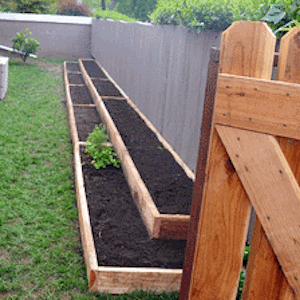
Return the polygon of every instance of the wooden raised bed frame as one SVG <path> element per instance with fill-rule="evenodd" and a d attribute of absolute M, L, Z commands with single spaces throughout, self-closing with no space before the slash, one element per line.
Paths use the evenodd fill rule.
<path fill-rule="evenodd" d="M 161 214 L 156 207 L 148 190 L 140 176 L 128 151 L 115 125 L 106 108 L 101 96 L 100 97 L 91 79 L 87 73 L 82 62 L 91 60 L 94 61 L 93 59 L 80 59 L 79 64 L 82 72 L 83 78 L 90 92 L 97 109 L 107 129 L 108 134 L 112 144 L 121 161 L 122 167 L 134 200 L 138 208 L 149 234 L 150 238 L 181 239 L 186 239 L 188 228 L 189 230 L 190 217 L 189 215 L 171 214 Z M 190 179 L 195 180 L 194 174 L 182 160 L 179 156 L 159 133 L 153 125 L 135 105 L 124 92 L 101 66 L 98 62 L 95 61 L 103 72 L 124 97 L 108 97 L 127 101 L 130 106 L 134 109 L 145 122 L 150 129 L 154 132 L 159 140 L 163 145 L 173 156 L 176 161 L 183 169 Z"/>
<path fill-rule="evenodd" d="M 80 229 L 85 261 L 87 268 L 88 283 L 90 292 L 108 292 L 114 294 L 118 294 L 132 291 L 136 289 L 141 289 L 159 292 L 166 291 L 179 291 L 182 274 L 182 269 L 141 268 L 129 267 L 110 267 L 98 266 L 97 257 L 91 227 L 82 171 L 80 152 L 80 145 L 85 144 L 79 141 L 75 120 L 72 100 L 70 94 L 70 87 L 67 76 L 66 61 L 64 64 L 64 76 L 66 93 L 67 105 L 69 116 L 69 121 L 73 143 L 75 175 L 77 202 L 79 217 Z"/>

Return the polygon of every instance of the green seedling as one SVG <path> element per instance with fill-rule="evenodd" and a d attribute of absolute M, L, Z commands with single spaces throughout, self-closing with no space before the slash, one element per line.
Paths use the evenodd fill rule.
<path fill-rule="evenodd" d="M 104 125 L 100 124 L 99 126 L 96 125 L 94 129 L 87 139 L 85 152 L 87 152 L 93 159 L 91 163 L 96 169 L 105 168 L 109 165 L 113 165 L 115 167 L 119 168 L 119 162 L 121 162 L 117 159 L 117 155 L 111 146 L 107 144 L 108 140 L 107 134 L 105 133 L 106 129 Z"/>

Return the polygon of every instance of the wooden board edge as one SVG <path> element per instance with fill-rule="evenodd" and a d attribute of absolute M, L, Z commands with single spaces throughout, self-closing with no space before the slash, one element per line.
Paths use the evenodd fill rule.
<path fill-rule="evenodd" d="M 92 292 L 99 292 L 101 293 L 106 292 L 114 294 L 119 294 L 141 289 L 145 291 L 164 292 L 179 291 L 181 281 L 182 273 L 181 269 L 142 268 L 134 267 L 98 267 L 91 270 L 91 277 L 93 280 L 88 288 Z"/>
<path fill-rule="evenodd" d="M 159 220 L 160 224 L 160 229 L 159 233 L 158 238 L 164 239 L 181 240 L 186 240 L 190 226 L 190 219 L 191 219 L 189 215 L 178 215 L 164 214 L 160 214 Z"/>
<path fill-rule="evenodd" d="M 182 167 L 188 177 L 194 181 L 195 181 L 195 175 L 192 171 L 181 158 L 172 147 L 162 136 L 157 130 L 155 127 L 148 119 L 138 108 L 130 99 L 120 86 L 114 81 L 105 69 L 101 66 L 99 62 L 95 60 L 95 61 L 99 67 L 103 72 L 110 80 L 120 92 L 123 96 L 128 102 L 130 106 L 134 109 L 145 122 L 148 127 L 153 131 L 159 140 L 163 145 L 171 154 L 174 158 L 177 163 Z"/>
<path fill-rule="evenodd" d="M 90 281 L 91 270 L 97 266 L 98 266 L 97 257 L 92 233 L 92 229 L 90 224 L 90 220 L 85 190 L 83 177 L 82 170 L 80 154 L 80 147 L 78 143 L 74 147 L 74 159 L 75 179 L 76 189 L 77 203 L 79 218 L 80 230 L 82 243 L 84 254 L 85 261 L 87 268 L 87 275 Z"/>
<path fill-rule="evenodd" d="M 67 76 L 66 61 L 64 63 L 64 78 L 66 97 L 66 101 L 68 112 L 69 118 L 69 122 L 70 128 L 73 144 L 74 145 L 79 142 L 78 132 L 77 131 L 76 126 L 74 113 L 73 106 L 70 93 L 70 88 L 68 78 Z"/>

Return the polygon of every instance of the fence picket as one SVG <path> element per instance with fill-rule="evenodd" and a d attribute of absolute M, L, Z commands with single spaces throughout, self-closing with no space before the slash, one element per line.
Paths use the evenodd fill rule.
<path fill-rule="evenodd" d="M 251 208 L 247 197 L 215 128 L 213 120 L 211 139 L 211 144 L 206 173 L 205 188 L 200 215 L 200 220 L 191 277 L 191 285 L 188 299 L 235 299 L 236 291 L 240 273 Z M 219 71 L 242 76 L 251 76 L 259 78 L 270 79 L 272 69 L 275 44 L 275 37 L 266 25 L 258 22 L 239 22 L 234 24 L 223 33 L 221 46 L 220 65 Z M 192 201 L 202 201 L 196 197 Z M 198 194 L 194 190 L 194 195 Z"/>

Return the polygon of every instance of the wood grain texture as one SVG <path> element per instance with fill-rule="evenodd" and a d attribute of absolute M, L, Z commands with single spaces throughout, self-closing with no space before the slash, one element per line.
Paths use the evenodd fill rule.
<path fill-rule="evenodd" d="M 210 141 L 209 152 L 201 211 L 197 237 L 190 238 L 197 238 L 189 297 L 179 299 L 235 299 L 248 227 L 251 208 L 248 198 L 237 176 L 229 158 L 215 130 L 216 118 L 214 111 L 212 130 Z M 271 75 L 275 45 L 275 37 L 266 25 L 256 22 L 243 22 L 233 23 L 222 35 L 219 73 L 228 73 L 239 76 L 250 76 L 265 79 L 270 79 Z M 234 249 L 226 248 L 226 239 L 230 240 L 234 237 L 235 241 Z M 221 255 L 219 251 L 225 253 L 222 263 L 214 259 Z M 210 224 L 207 220 L 219 211 L 216 220 L 210 219 Z M 209 245 L 210 239 L 218 241 L 218 244 Z M 217 208 L 216 210 L 212 204 L 209 208 L 205 206 L 211 201 Z M 219 223 L 223 224 L 222 230 L 217 228 Z M 215 193 L 211 195 L 218 186 L 219 194 Z M 239 228 L 238 232 L 232 233 L 235 227 Z M 232 170 L 232 175 L 228 176 L 228 169 Z M 233 177 L 235 183 L 228 184 Z M 227 162 L 226 167 L 223 161 Z M 220 250 L 218 245 L 222 245 Z"/>
<path fill-rule="evenodd" d="M 222 140 L 239 176 L 263 227 L 285 275 L 296 296 L 300 296 L 300 261 L 299 253 L 300 237 L 299 231 L 300 225 L 300 188 L 293 174 L 275 137 L 269 135 L 233 128 L 218 125 L 217 130 Z"/>
<path fill-rule="evenodd" d="M 295 83 L 300 83 L 300 27 L 294 27 L 291 31 L 286 34 L 281 40 L 280 45 L 280 55 L 278 65 L 277 81 L 278 80 Z"/>
<path fill-rule="evenodd" d="M 189 299 L 199 299 L 203 300 L 210 299 L 235 299 L 239 277 L 242 266 L 242 260 L 246 239 L 251 209 L 250 203 L 223 145 L 215 129 L 212 138 L 212 143 L 210 147 L 210 156 L 208 162 L 206 177 L 204 196 L 202 203 L 195 255 L 190 294 Z"/>
<path fill-rule="evenodd" d="M 99 267 L 93 270 L 94 278 L 95 278 L 93 286 L 91 288 L 91 292 L 108 292 L 114 294 L 119 294 L 133 291 L 137 289 L 141 289 L 149 291 L 161 292 L 166 291 L 166 292 L 177 291 L 179 290 L 182 274 L 182 270 L 171 270 L 155 268 L 135 268 Z"/>
<path fill-rule="evenodd" d="M 300 139 L 300 131 L 299 127 L 300 119 L 300 85 L 296 84 L 237 76 L 225 74 L 220 74 L 218 78 L 215 112 L 215 123 L 226 125 L 252 130 L 293 138 Z"/>
<path fill-rule="evenodd" d="M 234 22 L 228 29 L 223 32 L 220 53 L 219 73 L 228 73 L 228 74 L 258 78 L 271 79 L 273 60 L 273 56 L 275 49 L 276 38 L 267 24 L 260 22 L 240 21 L 238 22 Z"/>

